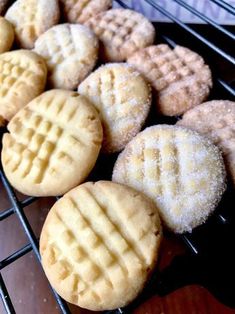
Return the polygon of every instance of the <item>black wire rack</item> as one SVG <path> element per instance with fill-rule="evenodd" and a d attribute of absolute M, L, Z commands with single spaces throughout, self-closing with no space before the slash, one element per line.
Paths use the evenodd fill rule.
<path fill-rule="evenodd" d="M 38 241 L 24 212 L 24 208 L 37 200 L 37 197 L 29 197 L 22 201 L 18 199 L 13 189 L 6 178 L 1 167 L 0 172 L 0 178 L 12 206 L 0 212 L 0 221 L 3 221 L 12 215 L 16 215 L 28 239 L 28 244 L 22 247 L 4 259 L 0 261 L 0 271 L 20 258 L 29 252 L 33 251 L 40 264 L 40 256 L 38 246 Z M 169 292 L 167 278 L 171 275 L 171 281 L 178 280 L 172 273 L 172 268 L 177 274 L 177 267 L 184 267 L 186 263 L 190 263 L 190 258 L 199 256 L 204 254 L 203 247 L 197 242 L 197 233 L 202 231 L 199 227 L 199 231 L 196 231 L 191 234 L 185 234 L 181 236 L 186 245 L 189 249 L 191 254 L 188 260 L 180 260 L 175 261 L 173 266 L 164 275 L 157 273 L 153 275 L 147 288 L 135 302 L 134 307 L 152 294 L 160 294 L 164 291 Z M 235 65 L 235 60 L 232 55 L 210 40 L 205 35 L 200 33 L 192 27 L 184 23 L 161 6 L 158 1 L 148 0 L 142 0 L 150 5 L 153 9 L 158 11 L 168 18 L 184 31 L 184 36 L 190 49 L 192 42 L 192 38 L 198 41 L 212 52 L 216 54 L 230 64 Z M 234 200 L 231 198 L 234 191 L 229 190 L 225 195 L 225 200 L 221 203 L 222 210 L 218 209 L 213 217 L 216 228 L 221 225 L 227 231 L 232 222 L 232 219 L 230 214 L 232 210 L 231 205 Z M 171 0 L 192 13 L 208 24 L 221 35 L 225 36 L 227 40 L 235 40 L 235 35 L 225 27 L 220 25 L 183 1 L 179 0 Z M 214 77 L 214 81 L 220 92 L 225 98 L 232 99 L 235 95 L 235 90 L 233 86 L 234 82 L 234 77 L 228 81 L 222 78 L 219 76 Z M 0 296 L 7 314 L 12 314 L 16 313 L 14 307 L 1 273 L 0 274 Z M 62 314 L 67 314 L 71 313 L 66 302 L 52 289 L 60 310 Z M 232 14 L 235 14 L 235 8 L 224 1 L 220 0 L 209 0 Z M 159 37 L 161 41 L 166 43 L 172 47 L 176 45 L 175 39 L 162 31 Z M 114 311 L 108 311 L 105 313 L 131 313 L 131 307 L 122 309 L 118 309 Z M 117 0 L 116 2 L 122 7 L 131 9 L 130 2 Z M 225 289 L 226 297 L 219 298 L 226 303 L 227 297 L 230 292 Z M 197 282 L 197 278 L 191 278 L 193 282 Z M 230 303 L 228 302 L 230 306 L 235 306 L 235 304 L 231 304 L 231 299 L 229 299 Z M 194 276 L 202 276 L 196 272 Z M 180 281 L 179 286 L 185 284 Z"/>

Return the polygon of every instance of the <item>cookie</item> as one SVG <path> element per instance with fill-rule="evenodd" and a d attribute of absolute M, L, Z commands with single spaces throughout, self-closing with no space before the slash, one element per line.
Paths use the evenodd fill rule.
<path fill-rule="evenodd" d="M 113 172 L 113 181 L 128 185 L 144 193 L 154 200 L 160 212 L 160 215 L 165 225 L 172 231 L 177 233 L 190 232 L 195 227 L 203 223 L 214 210 L 218 203 L 225 189 L 225 170 L 221 154 L 217 146 L 213 145 L 211 141 L 195 132 L 182 127 L 166 125 L 151 126 L 140 133 L 128 144 L 123 152 L 119 156 L 115 164 Z"/>
<path fill-rule="evenodd" d="M 112 9 L 101 13 L 89 19 L 85 24 L 93 30 L 100 40 L 101 44 L 101 49 L 100 58 L 105 61 L 123 61 L 136 51 L 150 45 L 154 42 L 155 34 L 155 30 L 152 24 L 141 14 L 131 10 L 125 9 Z"/>
<path fill-rule="evenodd" d="M 14 30 L 10 22 L 9 22 L 4 18 L 0 16 L 0 54 L 4 52 L 9 51 L 13 43 L 14 39 Z"/>
<path fill-rule="evenodd" d="M 125 146 L 140 130 L 144 123 L 149 111 L 151 103 L 151 89 L 140 74 L 136 70 L 125 63 L 109 63 L 109 64 L 102 66 L 88 76 L 78 87 L 78 92 L 85 96 L 93 103 L 100 114 L 100 117 L 103 124 L 104 133 L 104 137 L 102 149 L 104 153 L 112 153 L 122 150 Z"/>
<path fill-rule="evenodd" d="M 59 22 L 60 14 L 58 0 L 18 0 L 13 3 L 6 13 L 5 17 L 12 23 L 15 29 L 16 40 L 19 46 L 23 48 L 30 49 L 34 47 L 34 44 L 37 38 L 48 29 Z"/>
<path fill-rule="evenodd" d="M 3 168 L 6 175 L 12 186 L 24 194 L 35 196 L 50 196 L 61 195 L 83 181 L 92 169 L 96 161 L 101 146 L 102 138 L 102 126 L 95 108 L 91 105 L 87 99 L 75 92 L 60 90 L 50 90 L 37 97 L 15 115 L 8 125 L 8 129 L 10 133 L 5 133 L 3 137 L 2 160 Z"/>
<path fill-rule="evenodd" d="M 212 80 L 211 71 L 202 58 L 196 53 L 184 47 L 177 46 L 172 50 L 168 45 L 162 44 L 155 46 L 151 46 L 140 50 L 128 58 L 127 62 L 135 67 L 149 81 L 156 92 L 156 103 L 157 109 L 162 115 L 173 116 L 180 115 L 189 109 L 199 104 L 206 99 L 212 86 Z"/>
<path fill-rule="evenodd" d="M 153 203 L 142 194 L 128 187 L 107 181 L 100 181 L 95 183 L 89 182 L 75 188 L 54 204 L 47 217 L 41 233 L 40 244 L 40 251 L 44 270 L 53 288 L 67 301 L 91 310 L 109 310 L 124 306 L 131 301 L 139 294 L 155 265 L 158 257 L 158 251 L 161 238 L 161 226 L 157 211 Z"/>
<path fill-rule="evenodd" d="M 35 51 L 39 54 L 46 60 L 49 71 L 49 82 L 52 87 L 72 90 L 76 88 L 81 81 L 89 74 L 95 65 L 98 57 L 98 40 L 92 31 L 85 26 L 76 24 L 61 24 L 53 27 L 38 38 L 35 44 Z"/>
<path fill-rule="evenodd" d="M 30 101 L 41 93 L 43 92 L 46 83 L 47 73 L 46 65 L 43 59 L 35 53 L 27 50 L 14 50 L 16 51 L 6 52 L 0 55 L 0 120 L 4 121 L 5 120 L 9 121 L 19 109 L 26 105 Z"/>
<path fill-rule="evenodd" d="M 235 185 L 235 102 L 223 100 L 215 100 L 206 102 L 197 107 L 190 110 L 184 114 L 182 120 L 178 121 L 177 124 L 194 130 L 206 136 L 212 140 L 216 144 L 220 147 L 223 153 L 224 158 L 228 173 L 232 179 Z"/>
<path fill-rule="evenodd" d="M 5 11 L 8 4 L 9 0 L 0 0 L 0 15 L 3 15 Z"/>
<path fill-rule="evenodd" d="M 84 23 L 90 18 L 96 15 L 101 12 L 108 10 L 112 5 L 112 0 L 60 0 L 61 5 L 63 13 L 65 20 L 71 23 Z"/>

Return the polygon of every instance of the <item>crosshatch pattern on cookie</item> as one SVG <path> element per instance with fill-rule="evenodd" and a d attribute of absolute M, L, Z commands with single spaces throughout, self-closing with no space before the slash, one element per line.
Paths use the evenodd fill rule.
<path fill-rule="evenodd" d="M 35 55 L 34 53 L 22 50 L 18 50 L 16 51 L 7 53 L 0 55 L 0 101 L 1 99 L 0 108 L 0 113 L 5 119 L 9 120 L 21 107 L 25 105 L 33 98 L 37 96 L 43 91 L 46 81 L 46 77 L 47 71 L 46 66 L 44 62 L 40 57 Z"/>
<path fill-rule="evenodd" d="M 120 154 L 114 167 L 113 176 L 113 181 L 125 184 L 144 192 L 153 199 L 158 207 L 164 222 L 171 229 L 181 233 L 187 231 L 191 231 L 194 226 L 205 221 L 210 212 L 213 211 L 221 196 L 225 188 L 225 174 L 223 162 L 219 149 L 208 140 L 195 132 L 178 127 L 165 125 L 150 127 L 138 134 L 126 147 L 124 151 Z"/>
<path fill-rule="evenodd" d="M 207 96 L 212 85 L 211 73 L 209 68 L 200 56 L 186 48 L 178 46 L 173 50 L 167 45 L 162 44 L 160 45 L 148 47 L 137 52 L 126 61 L 142 73 L 155 89 L 157 92 L 158 104 L 157 102 L 158 108 L 163 114 L 170 115 L 175 115 L 180 114 L 191 107 L 201 103 Z"/>
<path fill-rule="evenodd" d="M 71 23 L 83 23 L 93 16 L 99 13 L 109 9 L 112 5 L 112 0 L 60 0 L 64 13 L 64 15 L 67 21 Z"/>
<path fill-rule="evenodd" d="M 97 192 L 100 188 L 93 189 L 92 185 L 88 183 L 65 195 L 52 209 L 44 228 L 40 242 L 40 247 L 44 268 L 50 279 L 50 273 L 55 272 L 54 283 L 59 292 L 65 288 L 64 294 L 69 297 L 70 302 L 84 307 L 90 297 L 91 304 L 95 303 L 97 308 L 108 307 L 108 299 L 112 308 L 112 302 L 122 303 L 124 300 L 115 300 L 116 296 L 120 297 L 128 286 L 132 290 L 133 281 L 136 275 L 145 276 L 148 268 L 152 267 L 154 252 L 158 248 L 161 230 L 152 212 L 152 218 L 143 210 L 137 211 L 131 206 L 124 208 L 117 208 L 118 204 L 109 202 L 111 192 L 101 186 L 100 192 L 104 194 L 101 198 Z M 136 292 L 141 287 L 135 286 Z M 110 300 L 112 294 L 115 301 Z M 122 288 L 119 287 L 122 282 Z"/>
<path fill-rule="evenodd" d="M 49 79 L 51 83 L 54 87 L 72 89 L 76 88 L 79 82 L 84 79 L 86 75 L 90 72 L 96 63 L 98 52 L 98 41 L 94 34 L 85 26 L 72 24 L 62 24 L 52 28 L 42 35 L 35 43 L 35 51 L 39 54 L 46 60 L 50 74 Z"/>
<path fill-rule="evenodd" d="M 10 50 L 14 40 L 14 31 L 13 27 L 10 22 L 5 19 L 5 18 L 0 16 L 0 54 Z"/>
<path fill-rule="evenodd" d="M 110 152 L 120 151 L 138 132 L 141 128 L 146 118 L 150 108 L 151 102 L 151 88 L 137 71 L 132 67 L 125 63 L 111 63 L 101 67 L 89 76 L 78 86 L 78 92 L 87 97 L 93 103 L 100 113 L 104 128 L 104 132 L 103 151 Z"/>
<path fill-rule="evenodd" d="M 19 0 L 13 4 L 6 13 L 6 17 L 15 27 L 16 38 L 20 44 L 21 47 L 26 48 L 33 48 L 35 40 L 44 32 L 49 28 L 56 24 L 59 20 L 59 9 L 57 0 L 50 0 L 48 5 L 48 1 L 44 0 Z"/>
<path fill-rule="evenodd" d="M 94 17 L 88 20 L 85 24 L 93 29 L 95 33 L 104 45 L 104 50 L 105 56 L 103 57 L 111 61 L 122 61 L 124 60 L 138 49 L 145 47 L 153 43 L 155 34 L 155 31 L 153 26 L 145 17 L 140 14 L 130 10 L 124 9 L 114 9 L 101 13 Z"/>
<path fill-rule="evenodd" d="M 72 91 L 69 95 L 60 92 L 57 97 L 53 90 L 42 95 L 34 100 L 32 106 L 30 104 L 20 111 L 14 118 L 9 125 L 10 134 L 5 134 L 3 140 L 3 166 L 7 175 L 14 181 L 14 176 L 17 176 L 17 181 L 25 182 L 25 180 L 32 184 L 32 191 L 34 186 L 46 184 L 51 180 L 51 185 L 55 181 L 64 176 L 66 178 L 76 170 L 77 173 L 74 177 L 78 176 L 78 182 L 83 177 L 87 171 L 87 165 L 77 171 L 78 163 L 86 154 L 93 153 L 97 156 L 102 138 L 102 133 L 100 123 L 91 105 L 90 111 L 84 112 L 79 103 L 72 103 L 68 101 L 69 97 L 73 97 Z M 75 93 L 74 93 L 74 97 L 83 97 Z M 84 108 L 87 105 L 83 104 Z M 64 186 L 67 186 L 65 181 Z"/>
<path fill-rule="evenodd" d="M 225 161 L 227 168 L 228 172 L 231 176 L 235 184 L 235 102 L 223 100 L 214 100 L 212 101 L 206 102 L 192 109 L 185 113 L 182 119 L 177 122 L 177 125 L 180 125 L 196 131 L 212 139 L 212 141 L 220 147 L 223 152 Z"/>

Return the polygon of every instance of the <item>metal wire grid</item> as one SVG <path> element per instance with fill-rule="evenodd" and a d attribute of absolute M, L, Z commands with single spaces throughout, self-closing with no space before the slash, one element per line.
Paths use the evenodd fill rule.
<path fill-rule="evenodd" d="M 29 252 L 33 250 L 39 262 L 40 262 L 40 256 L 38 248 L 38 240 L 36 237 L 24 212 L 24 208 L 37 200 L 37 197 L 29 197 L 21 202 L 18 199 L 1 168 L 0 171 L 0 178 L 6 191 L 12 205 L 13 206 L 0 212 L 0 221 L 2 221 L 11 215 L 16 214 L 30 242 L 0 262 L 0 271 L 4 268 Z M 235 61 L 234 57 L 228 54 L 210 41 L 177 18 L 170 13 L 154 1 L 152 0 L 143 0 L 147 3 L 167 17 L 178 25 L 183 29 L 195 37 L 208 47 L 228 61 L 235 66 Z M 218 31 L 224 34 L 229 38 L 234 40 L 235 36 L 230 32 L 183 1 L 179 0 L 172 0 L 191 12 L 212 26 Z M 9 293 L 0 272 L 0 294 L 7 314 L 14 314 L 15 312 Z M 62 313 L 67 314 L 71 313 L 66 302 L 52 289 L 56 300 Z M 235 89 L 223 80 L 217 77 L 217 81 L 222 89 L 223 89 L 231 96 L 235 96 Z M 190 235 L 183 235 L 182 237 L 184 241 L 194 255 L 199 254 L 198 249 L 191 239 Z M 210 0 L 231 13 L 235 15 L 235 9 L 227 3 L 221 0 Z M 176 44 L 173 39 L 161 34 L 163 40 L 173 48 Z M 220 223 L 226 223 L 228 219 L 221 214 L 217 214 L 217 217 Z M 125 8 L 130 8 L 124 1 L 116 0 L 118 4 Z M 117 309 L 116 311 L 112 311 L 112 313 L 125 313 L 125 309 Z"/>

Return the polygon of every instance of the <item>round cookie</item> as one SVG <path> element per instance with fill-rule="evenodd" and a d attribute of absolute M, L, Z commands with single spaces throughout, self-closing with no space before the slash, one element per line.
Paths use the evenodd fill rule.
<path fill-rule="evenodd" d="M 4 18 L 0 16 L 0 54 L 9 50 L 10 50 L 14 40 L 14 30 L 10 22 L 9 22 Z"/>
<path fill-rule="evenodd" d="M 75 92 L 60 90 L 51 90 L 42 94 L 27 105 L 16 114 L 7 126 L 10 133 L 5 133 L 3 137 L 2 160 L 3 169 L 12 186 L 24 194 L 35 196 L 54 196 L 63 194 L 83 181 L 92 169 L 98 156 L 102 140 L 102 127 L 97 112 L 87 99 Z"/>
<path fill-rule="evenodd" d="M 102 66 L 88 76 L 78 87 L 78 92 L 87 97 L 95 106 L 99 112 L 104 129 L 103 152 L 110 153 L 116 152 L 122 150 L 125 146 L 140 130 L 144 123 L 150 109 L 151 103 L 151 89 L 150 87 L 139 73 L 132 67 L 125 63 L 109 63 L 109 64 Z"/>
<path fill-rule="evenodd" d="M 199 55 L 185 47 L 177 46 L 172 50 L 168 45 L 160 44 L 161 45 L 151 46 L 140 50 L 128 58 L 127 62 L 135 67 L 149 81 L 156 92 L 156 103 L 157 109 L 162 115 L 173 116 L 180 115 L 189 109 L 199 104 L 206 99 L 212 86 L 212 78 L 210 69 Z"/>
<path fill-rule="evenodd" d="M 128 187 L 107 181 L 100 181 L 95 183 L 89 182 L 81 185 L 70 191 L 54 204 L 48 215 L 42 230 L 40 241 L 40 251 L 44 270 L 53 288 L 66 300 L 81 307 L 93 310 L 109 310 L 125 306 L 135 298 L 142 290 L 146 281 L 156 264 L 160 242 L 162 237 L 160 221 L 155 205 L 142 194 Z"/>
<path fill-rule="evenodd" d="M 84 23 L 90 18 L 96 15 L 101 12 L 108 10 L 112 5 L 112 0 L 60 0 L 61 5 L 63 13 L 65 20 L 71 23 Z"/>
<path fill-rule="evenodd" d="M 136 51 L 150 45 L 154 42 L 155 34 L 155 30 L 152 24 L 141 14 L 131 10 L 125 9 L 112 9 L 101 13 L 89 19 L 85 24 L 91 28 L 99 38 L 101 43 L 100 58 L 105 61 L 123 61 Z"/>
<path fill-rule="evenodd" d="M 47 75 L 47 68 L 43 59 L 34 52 L 26 50 L 15 50 L 10 52 L 6 52 L 0 55 L 0 120 L 4 121 L 5 120 L 9 121 L 14 116 L 17 111 L 38 95 L 43 92 L 46 83 Z"/>
<path fill-rule="evenodd" d="M 43 33 L 48 29 L 59 22 L 60 14 L 58 0 L 17 0 L 11 6 L 6 13 L 5 17 L 12 23 L 15 28 L 15 32 L 16 40 L 21 48 L 30 49 L 34 47 L 35 40 Z"/>
<path fill-rule="evenodd" d="M 224 100 L 214 100 L 212 101 L 206 102 L 197 107 L 190 110 L 184 114 L 182 120 L 178 121 L 177 124 L 188 128 L 196 131 L 204 135 L 205 135 L 221 148 L 227 168 L 228 173 L 231 177 L 235 185 L 235 102 Z"/>
<path fill-rule="evenodd" d="M 4 13 L 6 8 L 9 1 L 10 0 L 0 0 L 0 15 L 4 15 L 2 14 Z"/>
<path fill-rule="evenodd" d="M 76 88 L 81 81 L 89 74 L 95 65 L 98 57 L 98 40 L 92 31 L 85 26 L 77 24 L 61 24 L 53 27 L 39 37 L 35 44 L 35 51 L 39 54 L 46 60 L 49 71 L 49 82 L 51 86 L 55 88 L 70 89 L 72 90 Z"/>
<path fill-rule="evenodd" d="M 225 188 L 225 170 L 221 154 L 218 148 L 214 145 L 206 138 L 193 131 L 178 126 L 162 125 L 149 127 L 140 133 L 128 144 L 123 152 L 119 156 L 114 167 L 112 180 L 132 187 L 143 192 L 155 201 L 164 224 L 172 231 L 177 233 L 190 232 L 195 227 L 203 223 L 214 210 L 220 200 Z"/>

